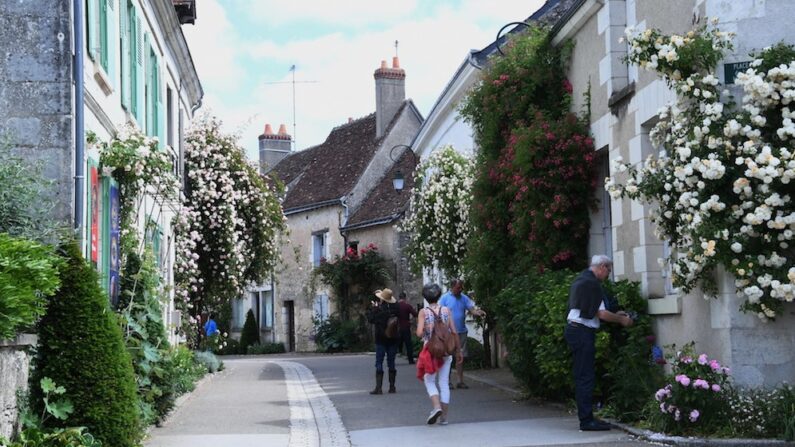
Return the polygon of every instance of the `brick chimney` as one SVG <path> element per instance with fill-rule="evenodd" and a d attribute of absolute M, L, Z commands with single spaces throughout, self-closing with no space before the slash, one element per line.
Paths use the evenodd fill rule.
<path fill-rule="evenodd" d="M 265 173 L 269 171 L 284 158 L 291 153 L 291 149 L 292 137 L 287 133 L 285 124 L 280 125 L 278 133 L 274 134 L 270 124 L 266 124 L 263 134 L 258 137 L 259 143 L 259 153 L 260 169 L 261 173 Z"/>
<path fill-rule="evenodd" d="M 384 133 L 399 109 L 402 105 L 405 99 L 405 72 L 399 65 L 399 61 L 398 57 L 393 57 L 392 66 L 391 68 L 387 66 L 386 61 L 381 61 L 381 66 L 374 73 L 376 92 L 376 138 L 381 137 Z"/>

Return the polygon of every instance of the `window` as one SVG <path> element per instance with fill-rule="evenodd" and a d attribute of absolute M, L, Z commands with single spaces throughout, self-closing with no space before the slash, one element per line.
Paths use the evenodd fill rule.
<path fill-rule="evenodd" d="M 260 291 L 261 312 L 262 312 L 260 319 L 263 328 L 273 328 L 273 321 L 274 317 L 273 294 L 271 290 Z"/>
<path fill-rule="evenodd" d="M 318 320 L 322 322 L 327 320 L 329 316 L 329 300 L 327 295 L 323 294 L 319 295 L 316 295 L 314 302 L 314 317 Z"/>
<path fill-rule="evenodd" d="M 86 41 L 89 57 L 93 60 L 98 61 L 107 74 L 110 72 L 110 65 L 111 57 L 110 46 L 112 30 L 115 23 L 114 8 L 114 0 L 86 0 L 86 25 L 87 37 Z"/>
<path fill-rule="evenodd" d="M 327 249 L 327 241 L 328 231 L 323 231 L 312 235 L 312 258 L 313 266 L 318 266 L 321 264 L 321 260 L 325 260 L 328 256 Z"/>

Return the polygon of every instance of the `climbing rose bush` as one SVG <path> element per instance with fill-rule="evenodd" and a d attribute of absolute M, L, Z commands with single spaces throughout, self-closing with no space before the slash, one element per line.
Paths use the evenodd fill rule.
<path fill-rule="evenodd" d="M 432 153 L 429 158 L 422 162 L 415 172 L 415 184 L 410 206 L 410 212 L 399 229 L 412 235 L 408 248 L 410 264 L 415 271 L 420 272 L 423 268 L 437 267 L 449 278 L 460 276 L 461 261 L 466 252 L 466 248 L 471 229 L 469 215 L 472 198 L 473 172 L 473 162 L 450 146 L 446 146 Z"/>
<path fill-rule="evenodd" d="M 199 119 L 186 136 L 185 162 L 187 177 L 187 191 L 182 213 L 176 217 L 175 225 L 177 236 L 176 272 L 177 294 L 183 302 L 179 305 L 190 311 L 192 323 L 202 311 L 217 311 L 231 300 L 241 295 L 248 284 L 264 282 L 280 258 L 276 238 L 285 228 L 286 221 L 278 195 L 281 190 L 278 183 L 258 173 L 258 169 L 249 163 L 235 136 L 223 132 L 217 119 L 205 116 Z"/>
<path fill-rule="evenodd" d="M 678 95 L 676 102 L 660 109 L 658 123 L 649 136 L 661 152 L 634 166 L 615 159 L 614 177 L 606 179 L 606 187 L 613 198 L 626 197 L 652 203 L 651 215 L 659 238 L 669 239 L 675 251 L 666 262 L 672 265 L 674 283 L 684 293 L 700 285 L 708 296 L 716 293 L 715 271 L 719 265 L 735 276 L 736 291 L 745 300 L 741 308 L 756 313 L 763 321 L 780 315 L 784 302 L 791 302 L 795 296 L 795 248 L 792 244 L 795 230 L 795 207 L 792 201 L 792 180 L 795 176 L 795 127 L 791 102 L 795 96 L 795 48 L 780 44 L 755 54 L 750 68 L 734 81 L 743 94 L 741 104 L 737 104 L 712 73 L 724 51 L 731 48 L 731 34 L 703 27 L 682 36 L 667 36 L 653 29 L 636 34 L 628 29 L 630 51 L 628 60 L 659 73 Z"/>

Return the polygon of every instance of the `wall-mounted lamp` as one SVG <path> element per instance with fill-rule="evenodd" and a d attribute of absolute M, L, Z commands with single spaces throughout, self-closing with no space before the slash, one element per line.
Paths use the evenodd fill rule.
<path fill-rule="evenodd" d="M 392 180 L 394 189 L 399 193 L 403 190 L 405 183 L 405 178 L 403 174 L 400 169 L 397 169 Z M 389 154 L 391 160 L 396 164 L 399 159 L 394 159 L 393 154 L 394 150 L 398 148 L 406 148 L 410 152 L 416 162 L 417 156 L 409 145 L 399 144 L 392 147 Z"/>
<path fill-rule="evenodd" d="M 498 32 L 495 41 L 497 50 L 501 56 L 505 56 L 504 52 L 501 49 L 501 44 L 500 39 L 503 33 L 508 27 L 515 26 L 519 26 L 530 27 L 530 24 L 523 22 L 510 22 L 502 27 Z"/>

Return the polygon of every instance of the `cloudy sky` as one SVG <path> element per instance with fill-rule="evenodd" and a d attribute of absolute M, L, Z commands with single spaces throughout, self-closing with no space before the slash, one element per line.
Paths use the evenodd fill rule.
<path fill-rule="evenodd" d="M 204 107 L 223 120 L 226 130 L 240 135 L 242 145 L 253 160 L 257 157 L 257 136 L 262 133 L 265 123 L 272 124 L 275 132 L 283 122 L 295 137 L 298 150 L 321 143 L 333 127 L 347 122 L 348 117 L 358 118 L 373 112 L 375 99 L 373 72 L 383 59 L 391 62 L 397 40 L 401 66 L 406 70 L 406 93 L 425 116 L 470 49 L 480 49 L 493 41 L 498 30 L 508 22 L 523 20 L 543 4 L 543 0 L 401 0 L 397 1 L 349 0 L 202 0 L 197 2 L 196 26 L 182 26 L 205 92 Z M 295 105 L 297 128 L 293 131 L 292 73 L 289 68 L 296 65 Z"/>

